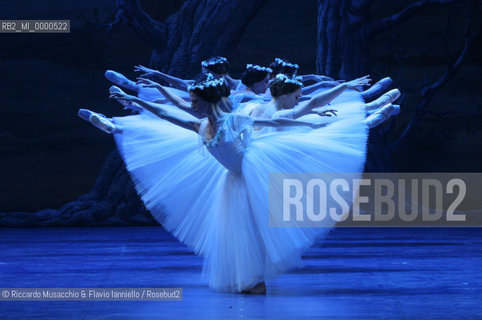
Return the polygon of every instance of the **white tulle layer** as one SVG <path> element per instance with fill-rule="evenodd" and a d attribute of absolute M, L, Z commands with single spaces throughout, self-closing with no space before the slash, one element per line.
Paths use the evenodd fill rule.
<path fill-rule="evenodd" d="M 213 289 L 226 292 L 238 292 L 302 264 L 301 257 L 302 250 L 310 246 L 317 237 L 323 237 L 333 225 L 326 225 L 327 228 L 275 228 L 269 226 L 268 175 L 275 172 L 296 173 L 326 172 L 337 173 L 353 173 L 353 177 L 359 177 L 364 169 L 367 128 L 361 123 L 365 115 L 360 102 L 352 102 L 358 104 L 359 113 L 316 130 L 278 132 L 254 138 L 247 147 L 242 166 L 242 175 L 233 174 L 220 165 L 199 142 L 197 134 L 151 116 L 139 115 L 115 118 L 115 123 L 123 127 L 123 132 L 114 135 L 116 142 L 141 198 L 154 217 L 173 235 L 204 258 L 203 277 Z"/>

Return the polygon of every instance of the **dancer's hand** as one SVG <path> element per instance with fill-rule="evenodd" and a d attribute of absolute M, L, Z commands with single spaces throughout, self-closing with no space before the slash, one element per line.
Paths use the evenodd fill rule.
<path fill-rule="evenodd" d="M 366 76 L 347 82 L 345 82 L 345 84 L 349 89 L 353 89 L 358 91 L 362 91 L 362 88 L 370 84 L 371 80 L 369 75 L 366 75 Z"/>
<path fill-rule="evenodd" d="M 313 112 L 319 115 L 319 116 L 323 116 L 330 117 L 333 115 L 333 116 L 337 116 L 336 112 L 338 112 L 337 110 L 333 109 L 323 110 L 319 110 L 313 109 Z"/>
<path fill-rule="evenodd" d="M 135 66 L 134 69 L 135 72 L 142 72 L 144 73 L 140 76 L 143 77 L 152 76 L 157 74 L 160 73 L 156 70 L 145 67 L 141 65 L 137 65 L 139 66 Z"/>
<path fill-rule="evenodd" d="M 138 98 L 134 96 L 119 92 L 115 92 L 110 94 L 109 98 L 111 98 L 115 99 L 119 101 L 132 102 L 136 102 Z"/>
<path fill-rule="evenodd" d="M 158 89 L 156 88 L 163 87 L 158 83 L 149 79 L 144 78 L 142 77 L 138 77 L 137 85 L 139 85 L 145 88 L 153 88 Z"/>

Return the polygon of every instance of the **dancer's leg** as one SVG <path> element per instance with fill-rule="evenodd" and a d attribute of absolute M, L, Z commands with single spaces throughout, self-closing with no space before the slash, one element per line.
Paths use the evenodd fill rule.
<path fill-rule="evenodd" d="M 105 77 L 110 81 L 124 88 L 137 92 L 139 92 L 140 88 L 134 81 L 130 80 L 123 75 L 115 71 L 111 70 L 107 70 L 105 73 Z"/>
<path fill-rule="evenodd" d="M 368 100 L 366 99 L 371 99 L 381 94 L 390 87 L 392 83 L 392 79 L 389 77 L 382 79 L 373 85 L 365 91 L 361 93 L 363 99 Z"/>
<path fill-rule="evenodd" d="M 399 98 L 400 96 L 400 91 L 397 89 L 392 89 L 381 96 L 377 99 L 365 105 L 365 110 L 366 110 L 368 114 L 370 114 L 374 112 L 373 110 L 375 110 L 385 106 L 393 102 Z"/>
<path fill-rule="evenodd" d="M 400 111 L 400 106 L 396 105 L 392 105 L 390 104 L 375 112 L 364 120 L 364 121 L 370 129 L 379 125 L 390 118 L 390 117 L 399 113 Z"/>

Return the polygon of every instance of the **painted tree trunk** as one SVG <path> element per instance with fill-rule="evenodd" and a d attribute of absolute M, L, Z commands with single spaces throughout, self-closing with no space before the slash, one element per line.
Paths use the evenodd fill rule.
<path fill-rule="evenodd" d="M 151 66 L 175 75 L 186 77 L 192 77 L 200 72 L 200 62 L 208 57 L 216 55 L 230 57 L 238 45 L 247 25 L 267 0 L 252 0 L 248 1 L 238 0 L 231 1 L 219 0 L 200 0 L 187 2 L 181 10 L 172 16 L 165 22 L 168 38 L 167 46 L 155 47 L 151 59 Z"/>
<path fill-rule="evenodd" d="M 361 6 L 357 6 L 358 1 L 354 0 L 318 0 L 318 21 L 317 26 L 318 30 L 317 49 L 317 72 L 332 77 L 342 79 L 352 79 L 366 74 L 370 70 L 369 63 L 369 49 L 370 43 L 369 28 L 370 22 L 367 8 Z"/>
<path fill-rule="evenodd" d="M 249 1 L 239 0 L 188 0 L 179 11 L 167 19 L 164 24 L 154 20 L 142 10 L 138 0 L 118 0 L 118 15 L 116 19 L 121 20 L 132 27 L 140 37 L 151 44 L 154 49 L 151 58 L 151 67 L 160 69 L 176 76 L 194 76 L 200 72 L 200 62 L 209 56 L 218 55 L 230 57 L 237 46 L 247 24 L 267 0 L 253 0 Z M 117 150 L 109 156 L 104 164 L 92 190 L 75 201 L 68 203 L 58 210 L 48 209 L 33 213 L 13 212 L 0 214 L 0 226 L 12 227 L 35 226 L 91 226 L 114 225 L 153 225 L 157 224 L 145 208 L 138 196 Z"/>

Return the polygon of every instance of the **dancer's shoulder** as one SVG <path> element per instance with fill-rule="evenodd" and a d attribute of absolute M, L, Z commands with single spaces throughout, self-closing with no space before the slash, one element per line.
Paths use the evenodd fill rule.
<path fill-rule="evenodd" d="M 294 119 L 294 113 L 293 109 L 284 109 L 277 111 L 273 114 L 272 118 L 283 118 Z"/>

